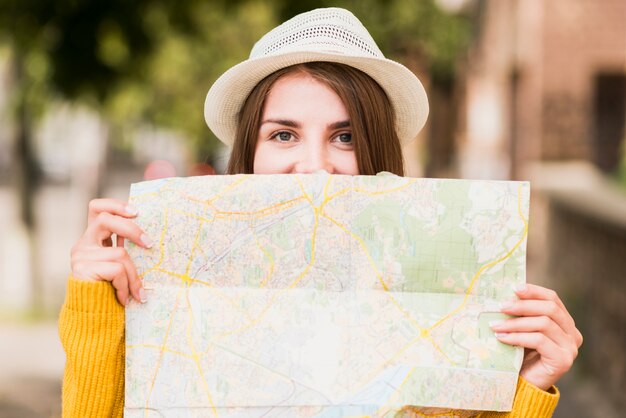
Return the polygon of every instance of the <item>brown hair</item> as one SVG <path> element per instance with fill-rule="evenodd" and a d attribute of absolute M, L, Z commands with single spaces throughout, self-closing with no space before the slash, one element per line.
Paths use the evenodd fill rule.
<path fill-rule="evenodd" d="M 271 74 L 258 83 L 246 99 L 239 114 L 239 121 L 232 151 L 227 170 L 228 174 L 253 173 L 254 154 L 266 97 L 274 83 L 281 77 L 294 72 L 302 72 L 310 75 L 330 88 L 338 95 L 346 108 L 350 119 L 359 173 L 363 175 L 373 175 L 384 170 L 399 175 L 404 175 L 403 161 L 400 141 L 395 130 L 395 117 L 392 105 L 383 89 L 370 76 L 359 70 L 343 64 L 327 62 L 310 62 L 283 68 Z"/>

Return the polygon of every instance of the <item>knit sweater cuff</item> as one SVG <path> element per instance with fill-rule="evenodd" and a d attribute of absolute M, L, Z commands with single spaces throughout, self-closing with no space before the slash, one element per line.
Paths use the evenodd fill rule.
<path fill-rule="evenodd" d="M 529 405 L 532 405 L 533 415 L 537 417 L 551 416 L 556 408 L 560 395 L 558 389 L 553 385 L 547 392 L 533 385 L 520 376 L 518 379 L 518 386 L 515 400 L 513 410 L 524 411 L 519 407 L 525 405 L 527 410 Z"/>
<path fill-rule="evenodd" d="M 68 279 L 65 303 L 65 309 L 76 312 L 95 314 L 106 314 L 119 313 L 125 309 L 118 302 L 115 295 L 115 291 L 111 283 L 104 281 L 86 281 L 71 277 Z"/>

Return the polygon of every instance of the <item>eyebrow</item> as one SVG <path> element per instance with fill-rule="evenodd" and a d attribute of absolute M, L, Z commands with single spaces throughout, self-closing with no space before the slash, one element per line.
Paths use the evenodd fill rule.
<path fill-rule="evenodd" d="M 273 123 L 294 128 L 300 128 L 301 124 L 297 122 L 292 120 L 280 119 L 266 119 L 261 122 L 261 125 L 268 123 Z M 341 121 L 332 123 L 328 125 L 328 128 L 333 129 L 339 129 L 343 128 L 350 127 L 350 121 Z"/>

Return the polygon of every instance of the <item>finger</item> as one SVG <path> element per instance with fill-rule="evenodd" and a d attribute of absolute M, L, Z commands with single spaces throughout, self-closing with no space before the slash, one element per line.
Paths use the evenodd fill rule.
<path fill-rule="evenodd" d="M 89 224 L 81 240 L 81 244 L 89 246 L 100 246 L 114 234 L 130 240 L 136 244 L 144 248 L 152 248 L 152 241 L 133 221 L 107 212 L 102 212 Z"/>
<path fill-rule="evenodd" d="M 520 332 L 516 333 L 496 333 L 496 338 L 502 342 L 507 344 L 535 350 L 542 356 L 546 356 L 548 358 L 557 358 L 561 353 L 561 351 L 556 343 L 540 332 Z"/>
<path fill-rule="evenodd" d="M 78 254 L 75 257 L 76 268 L 73 267 L 72 274 L 76 277 L 97 280 L 102 279 L 102 275 L 89 270 L 91 270 L 90 264 L 101 262 L 113 262 L 123 264 L 126 274 L 126 279 L 128 282 L 128 288 L 133 298 L 144 303 L 146 302 L 146 294 L 142 282 L 130 257 L 126 250 L 122 247 L 108 247 L 102 248 L 91 249 Z M 109 277 L 104 280 L 112 281 L 115 277 Z M 81 268 L 86 270 L 85 272 Z"/>
<path fill-rule="evenodd" d="M 536 285 L 530 284 L 526 284 L 522 289 L 516 290 L 516 293 L 520 299 L 534 299 L 551 301 L 560 307 L 564 314 L 563 316 L 564 322 L 559 324 L 569 335 L 573 336 L 579 348 L 583 340 L 582 335 L 576 327 L 575 322 L 556 292 L 552 290 Z"/>
<path fill-rule="evenodd" d="M 116 215 L 131 218 L 137 216 L 137 210 L 131 205 L 121 200 L 108 198 L 104 199 L 94 199 L 89 202 L 88 211 L 88 224 L 101 213 L 106 212 Z"/>
<path fill-rule="evenodd" d="M 78 271 L 82 271 L 87 276 L 99 281 L 107 281 L 111 282 L 115 290 L 117 299 L 120 304 L 124 306 L 128 304 L 129 300 L 129 293 L 127 275 L 125 267 L 122 263 L 107 261 L 102 262 L 89 262 L 85 265 L 77 264 L 76 267 Z M 85 279 L 87 278 L 80 275 L 74 275 L 74 277 L 81 279 Z"/>
<path fill-rule="evenodd" d="M 553 341 L 542 333 L 536 332 L 524 332 L 520 333 L 501 333 L 495 334 L 499 341 L 507 344 L 526 348 L 536 350 L 539 355 L 548 375 L 558 377 L 566 371 L 570 369 L 577 354 L 568 350 L 561 348 Z"/>
<path fill-rule="evenodd" d="M 115 288 L 116 296 L 118 300 L 122 305 L 126 306 L 130 303 L 130 299 L 128 283 L 127 277 L 124 275 L 119 275 L 114 278 L 111 282 L 114 288 Z"/>
<path fill-rule="evenodd" d="M 568 323 L 571 318 L 569 316 L 558 304 L 550 300 L 539 300 L 533 299 L 531 300 L 521 300 L 506 302 L 501 305 L 501 312 L 511 315 L 516 316 L 530 317 L 531 316 L 547 316 L 549 317 L 565 330 L 564 324 Z"/>
<path fill-rule="evenodd" d="M 571 350 L 577 350 L 574 339 L 570 336 L 559 326 L 547 316 L 533 316 L 529 317 L 519 317 L 497 322 L 490 324 L 495 333 L 507 333 L 538 332 L 548 337 L 559 346 Z"/>
<path fill-rule="evenodd" d="M 515 292 L 520 299 L 530 299 L 551 300 L 555 302 L 561 306 L 565 310 L 567 310 L 565 306 L 562 302 L 558 295 L 554 290 L 550 289 L 540 286 L 532 284 L 525 284 L 524 286 L 516 290 Z"/>

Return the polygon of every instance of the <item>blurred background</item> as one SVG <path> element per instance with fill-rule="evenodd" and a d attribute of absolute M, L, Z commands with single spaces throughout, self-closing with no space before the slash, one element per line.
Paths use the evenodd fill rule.
<path fill-rule="evenodd" d="M 528 280 L 558 290 L 586 339 L 574 369 L 561 382 L 562 398 L 556 417 L 618 417 L 626 406 L 626 237 L 626 0 L 396 0 L 326 1 L 192 0 L 74 1 L 0 0 L 0 417 L 60 416 L 60 392 L 64 356 L 57 337 L 56 320 L 64 296 L 70 249 L 85 229 L 87 202 L 98 195 L 126 199 L 130 183 L 151 177 L 201 175 L 223 172 L 228 155 L 203 122 L 203 102 L 210 85 L 224 70 L 246 58 L 255 40 L 277 24 L 298 13 L 318 7 L 341 6 L 352 10 L 364 23 L 387 56 L 405 64 L 421 78 L 428 92 L 432 110 L 426 128 L 404 152 L 410 176 L 530 180 L 532 189 L 531 216 L 528 250 Z"/>

